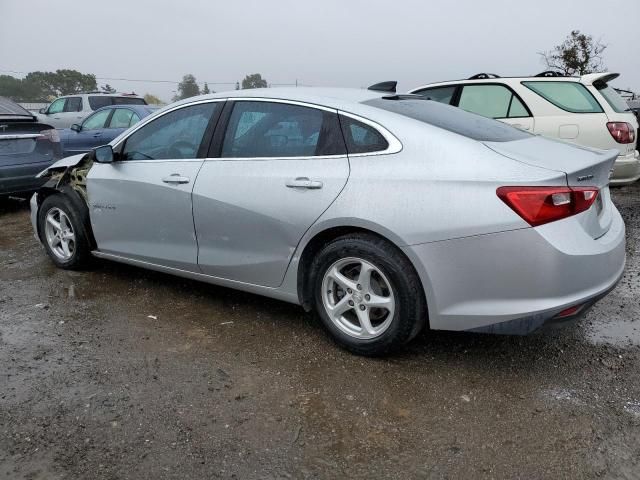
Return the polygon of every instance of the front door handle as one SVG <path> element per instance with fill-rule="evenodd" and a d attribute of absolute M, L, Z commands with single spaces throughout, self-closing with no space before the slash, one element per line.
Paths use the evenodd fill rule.
<path fill-rule="evenodd" d="M 97 133 L 92 136 L 95 138 L 97 138 L 102 136 L 102 133 Z"/>
<path fill-rule="evenodd" d="M 307 177 L 298 177 L 294 179 L 285 181 L 288 188 L 298 188 L 315 189 L 319 189 L 323 187 L 323 183 L 321 181 L 317 181 L 311 180 Z"/>
<path fill-rule="evenodd" d="M 174 173 L 167 177 L 162 178 L 162 182 L 169 184 L 184 184 L 189 183 L 190 179 L 187 177 L 181 176 L 180 174 Z"/>

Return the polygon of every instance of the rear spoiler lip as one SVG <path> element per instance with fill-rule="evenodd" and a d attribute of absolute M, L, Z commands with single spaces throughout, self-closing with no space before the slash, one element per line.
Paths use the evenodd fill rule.
<path fill-rule="evenodd" d="M 619 77 L 620 75 L 619 73 L 609 72 L 604 72 L 600 73 L 595 73 L 583 75 L 580 78 L 580 83 L 587 85 L 594 85 L 597 83 L 607 84 L 609 82 Z"/>

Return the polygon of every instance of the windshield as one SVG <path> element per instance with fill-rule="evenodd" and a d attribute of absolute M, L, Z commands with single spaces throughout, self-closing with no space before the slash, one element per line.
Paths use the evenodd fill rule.
<path fill-rule="evenodd" d="M 405 116 L 454 133 L 479 141 L 504 142 L 518 140 L 530 137 L 532 135 L 504 123 L 475 114 L 467 112 L 461 109 L 426 99 L 405 98 L 391 99 L 380 98 L 363 102 L 365 104 Z"/>
<path fill-rule="evenodd" d="M 599 85 L 595 85 L 599 92 L 605 99 L 614 111 L 618 113 L 629 111 L 629 106 L 619 94 L 611 87 L 607 84 L 601 84 Z"/>

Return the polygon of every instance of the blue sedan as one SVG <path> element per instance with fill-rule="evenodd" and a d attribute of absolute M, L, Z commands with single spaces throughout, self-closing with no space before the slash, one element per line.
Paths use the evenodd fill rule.
<path fill-rule="evenodd" d="M 59 130 L 64 157 L 87 152 L 96 147 L 108 143 L 127 129 L 154 111 L 158 108 L 146 105 L 114 105 L 100 108 L 83 120 L 81 124 L 74 124 L 68 129 Z"/>

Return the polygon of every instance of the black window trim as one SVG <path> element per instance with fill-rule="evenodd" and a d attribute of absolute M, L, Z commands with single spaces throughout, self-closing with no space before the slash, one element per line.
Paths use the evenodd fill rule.
<path fill-rule="evenodd" d="M 174 161 L 187 161 L 202 160 L 206 158 L 205 154 L 217 125 L 218 124 L 225 106 L 226 98 L 201 100 L 178 105 L 156 115 L 151 114 L 146 117 L 141 119 L 128 133 L 126 137 L 120 140 L 117 144 L 113 146 L 115 161 L 137 162 L 152 163 Z M 168 114 L 180 109 L 207 103 L 223 103 L 223 108 L 216 109 L 206 128 L 195 158 L 193 159 L 155 159 L 133 160 L 122 160 L 120 157 L 128 139 L 136 132 L 143 127 Z"/>
<path fill-rule="evenodd" d="M 270 98 L 262 97 L 231 97 L 226 99 L 227 103 L 225 106 L 208 150 L 206 160 L 237 161 L 245 161 L 249 160 L 256 161 L 281 160 L 323 159 L 338 158 L 347 158 L 346 145 L 344 154 L 322 155 L 298 156 L 280 157 L 223 157 L 221 156 L 224 139 L 230 120 L 231 114 L 236 103 L 241 102 L 255 102 L 278 103 L 310 108 L 338 115 L 340 112 L 336 109 L 312 103 L 285 99 Z"/>
<path fill-rule="evenodd" d="M 476 85 L 487 86 L 487 85 L 494 86 L 500 86 L 505 88 L 511 92 L 512 94 L 507 111 L 507 117 L 485 117 L 487 118 L 491 118 L 495 120 L 502 120 L 528 118 L 532 118 L 534 117 L 530 109 L 518 93 L 511 87 L 505 83 L 493 81 L 494 82 L 467 82 L 458 84 L 459 89 L 456 93 L 455 103 L 453 102 L 450 104 L 459 108 L 459 102 L 462 93 L 462 89 L 466 86 L 472 86 Z M 508 116 L 509 114 L 513 97 L 518 99 L 524 107 L 528 114 L 527 116 L 513 116 L 515 117 Z"/>
<path fill-rule="evenodd" d="M 521 85 L 526 88 L 534 94 L 538 96 L 549 103 L 562 110 L 569 113 L 576 114 L 595 114 L 606 113 L 597 99 L 589 90 L 585 85 L 580 82 L 576 82 L 570 81 L 570 82 L 559 80 L 550 81 L 532 80 L 521 80 Z M 577 111 L 569 110 L 563 107 L 555 102 L 532 89 L 525 83 L 570 83 L 579 85 L 583 87 L 593 99 L 596 103 L 601 110 L 596 112 L 595 111 L 581 112 Z"/>

